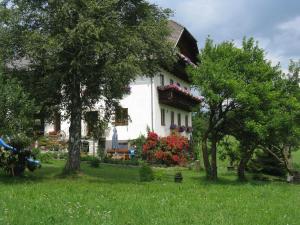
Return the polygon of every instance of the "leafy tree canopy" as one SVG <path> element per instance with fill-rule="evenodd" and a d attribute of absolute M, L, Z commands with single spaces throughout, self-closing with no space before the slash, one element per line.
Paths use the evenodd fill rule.
<path fill-rule="evenodd" d="M 171 11 L 162 9 L 144 0 L 43 0 L 36 1 L 20 0 L 6 0 L 2 2 L 1 15 L 1 28 L 2 32 L 0 41 L 2 48 L 2 54 L 7 63 L 17 62 L 16 71 L 20 70 L 20 61 L 28 61 L 25 68 L 28 72 L 27 76 L 19 76 L 27 85 L 32 87 L 33 93 L 46 108 L 53 105 L 64 110 L 71 121 L 70 133 L 68 170 L 74 171 L 79 169 L 79 154 L 81 134 L 81 125 L 82 111 L 91 107 L 98 102 L 104 110 L 105 118 L 109 117 L 114 107 L 127 91 L 127 86 L 139 75 L 154 75 L 159 69 L 162 63 L 168 63 L 172 58 L 173 50 L 167 39 L 169 32 L 166 21 Z"/>
<path fill-rule="evenodd" d="M 33 100 L 29 96 L 18 81 L 14 79 L 9 79 L 5 77 L 0 67 L 0 122 L 0 136 L 8 136 L 10 137 L 21 134 L 32 133 L 32 128 L 34 116 L 37 110 Z"/>

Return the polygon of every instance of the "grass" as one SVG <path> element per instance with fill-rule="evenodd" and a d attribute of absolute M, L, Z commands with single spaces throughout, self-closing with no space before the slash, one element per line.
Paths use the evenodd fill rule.
<path fill-rule="evenodd" d="M 300 218 L 300 186 L 277 182 L 255 182 L 241 183 L 237 182 L 234 172 L 227 172 L 221 167 L 220 182 L 212 183 L 205 181 L 203 172 L 199 173 L 185 169 L 175 168 L 164 169 L 160 168 L 154 169 L 161 179 L 150 183 L 140 183 L 138 175 L 138 168 L 115 165 L 107 165 L 101 164 L 99 168 L 92 168 L 86 163 L 82 163 L 82 173 L 78 177 L 64 178 L 60 176 L 64 163 L 63 161 L 57 161 L 52 164 L 44 164 L 43 168 L 33 173 L 27 173 L 24 178 L 9 178 L 0 175 L 0 224 L 54 224 L 75 225 L 94 224 L 131 225 L 150 224 L 169 225 L 194 224 L 245 225 L 249 224 L 254 225 L 299 224 Z M 184 179 L 182 184 L 173 183 L 173 176 L 178 170 L 182 172 Z"/>

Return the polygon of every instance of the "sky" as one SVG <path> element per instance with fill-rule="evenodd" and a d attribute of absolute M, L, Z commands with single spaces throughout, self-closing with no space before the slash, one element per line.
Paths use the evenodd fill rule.
<path fill-rule="evenodd" d="M 283 70 L 287 71 L 288 66 L 290 59 L 296 60 L 300 59 L 300 0 L 147 0 L 163 8 L 169 8 L 173 10 L 174 14 L 173 19 L 186 27 L 194 36 L 198 41 L 199 49 L 204 46 L 205 39 L 209 36 L 217 43 L 227 40 L 233 40 L 240 47 L 243 37 L 253 37 L 259 42 L 259 46 L 265 49 L 268 58 L 274 65 L 280 62 Z"/>

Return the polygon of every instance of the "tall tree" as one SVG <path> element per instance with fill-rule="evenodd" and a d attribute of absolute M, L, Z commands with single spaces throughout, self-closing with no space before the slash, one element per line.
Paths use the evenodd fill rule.
<path fill-rule="evenodd" d="M 239 87 L 238 76 L 235 75 L 236 71 L 236 62 L 238 59 L 239 49 L 235 48 L 233 43 L 229 42 L 225 42 L 218 45 L 215 45 L 211 39 L 207 39 L 205 46 L 201 51 L 199 56 L 200 66 L 196 68 L 190 68 L 189 72 L 190 72 L 194 85 L 204 97 L 204 113 L 198 114 L 207 120 L 206 126 L 202 132 L 202 147 L 203 161 L 208 179 L 217 180 L 217 142 L 223 138 L 223 125 L 229 112 L 235 108 L 235 102 L 231 101 L 232 97 Z M 210 143 L 210 149 L 208 149 L 208 140 Z"/>
<path fill-rule="evenodd" d="M 203 134 L 202 143 L 202 149 L 205 167 L 208 178 L 215 180 L 217 177 L 217 143 L 227 134 L 234 136 L 240 143 L 240 148 L 244 154 L 241 154 L 241 163 L 240 167 L 243 171 L 248 160 L 249 160 L 256 145 L 257 137 L 251 130 L 256 128 L 253 119 L 256 116 L 260 116 L 272 95 L 269 91 L 272 87 L 272 82 L 280 76 L 280 71 L 277 66 L 273 67 L 265 58 L 264 51 L 255 42 L 253 38 L 248 39 L 244 39 L 242 47 L 237 49 L 232 42 L 226 42 L 216 45 L 209 38 L 206 42 L 205 46 L 200 53 L 200 58 L 201 66 L 189 69 L 192 76 L 195 87 L 199 89 L 204 98 L 205 110 L 202 111 L 206 116 L 208 126 Z M 208 151 L 208 140 L 211 144 L 210 151 Z"/>
<path fill-rule="evenodd" d="M 37 1 L 19 0 L 5 0 L 2 4 L 2 21 L 1 26 L 4 33 L 6 45 L 9 51 L 3 51 L 7 62 L 15 62 L 19 58 L 28 60 L 27 69 L 28 75 L 27 80 L 38 82 L 41 100 L 46 99 L 48 104 L 57 105 L 66 112 L 66 117 L 70 118 L 69 141 L 69 156 L 65 169 L 69 172 L 79 171 L 80 167 L 81 122 L 83 111 L 99 101 L 107 111 L 103 114 L 108 115 L 128 89 L 126 87 L 139 75 L 153 75 L 158 71 L 161 64 L 169 62 L 172 57 L 172 46 L 166 41 L 169 31 L 167 27 L 167 19 L 169 15 L 169 10 L 164 10 L 143 0 L 41 0 Z"/>

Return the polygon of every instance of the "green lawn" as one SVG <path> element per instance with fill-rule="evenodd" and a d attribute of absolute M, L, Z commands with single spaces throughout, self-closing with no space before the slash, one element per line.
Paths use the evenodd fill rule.
<path fill-rule="evenodd" d="M 88 164 L 82 163 L 83 172 L 79 177 L 66 179 L 59 176 L 65 162 L 58 161 L 53 164 L 43 165 L 43 168 L 33 173 L 29 173 L 22 179 L 0 177 L 0 224 L 76 224 L 80 225 L 89 224 L 99 224 L 124 225 L 135 224 L 139 225 L 150 224 L 168 225 L 187 224 L 193 224 L 242 225 L 251 224 L 255 225 L 300 224 L 300 186 L 277 182 L 269 183 L 254 182 L 244 183 L 236 183 L 234 174 L 225 172 L 220 174 L 221 180 L 217 183 L 206 182 L 203 177 L 204 173 L 199 174 L 193 171 L 183 170 L 184 181 L 181 185 L 173 182 L 172 176 L 178 169 L 159 169 L 164 175 L 162 180 L 149 183 L 140 183 L 138 176 L 138 169 L 133 167 L 101 165 L 97 168 L 91 168 Z"/>

